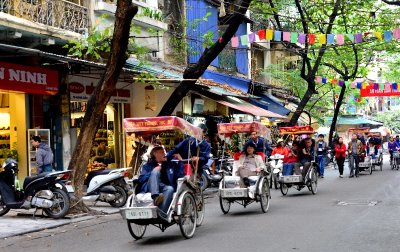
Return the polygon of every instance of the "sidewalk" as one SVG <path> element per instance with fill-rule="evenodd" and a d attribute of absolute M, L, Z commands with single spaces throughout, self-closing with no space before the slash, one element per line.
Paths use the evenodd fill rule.
<path fill-rule="evenodd" d="M 86 214 L 74 215 L 68 215 L 62 219 L 53 219 L 43 215 L 41 210 L 38 210 L 35 216 L 34 220 L 33 215 L 34 210 L 32 209 L 30 210 L 12 210 L 5 215 L 0 217 L 0 239 L 4 239 L 9 237 L 21 235 L 29 233 L 41 231 L 47 229 L 55 228 L 61 226 L 92 219 L 99 217 L 100 215 L 95 216 Z M 95 207 L 92 202 L 85 202 L 88 206 L 95 210 L 103 212 L 106 214 L 114 214 L 119 213 L 119 208 L 112 207 L 108 204 L 103 202 L 98 202 Z M 204 192 L 205 198 L 212 197 L 219 190 L 216 188 L 209 188 Z"/>
<path fill-rule="evenodd" d="M 32 209 L 30 210 L 12 210 L 8 213 L 0 218 L 0 239 L 24 234 L 53 228 L 73 223 L 87 220 L 99 217 L 85 214 L 75 215 L 68 215 L 62 219 L 53 219 L 43 215 L 41 210 L 37 210 L 34 220 L 33 215 L 34 210 Z M 105 203 L 99 202 L 94 207 L 92 202 L 85 203 L 95 210 L 104 212 L 106 214 L 114 214 L 119 212 L 119 208 L 114 208 L 109 205 Z"/>

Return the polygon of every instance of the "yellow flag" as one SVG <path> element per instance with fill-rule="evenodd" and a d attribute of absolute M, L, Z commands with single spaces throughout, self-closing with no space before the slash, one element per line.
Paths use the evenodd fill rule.
<path fill-rule="evenodd" d="M 318 40 L 320 45 L 326 44 L 326 34 L 322 34 L 318 35 Z"/>
<path fill-rule="evenodd" d="M 269 29 L 266 29 L 266 39 L 267 41 L 271 41 L 273 38 L 273 30 Z"/>
<path fill-rule="evenodd" d="M 362 89 L 366 89 L 367 85 L 368 84 L 364 82 L 363 84 L 362 82 Z"/>
<path fill-rule="evenodd" d="M 383 40 L 383 37 L 381 32 L 376 32 L 374 33 L 377 39 L 379 40 Z"/>

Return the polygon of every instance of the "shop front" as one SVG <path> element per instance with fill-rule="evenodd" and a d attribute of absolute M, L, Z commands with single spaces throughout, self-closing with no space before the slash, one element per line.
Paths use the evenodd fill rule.
<path fill-rule="evenodd" d="M 88 166 L 89 170 L 96 167 L 107 167 L 112 168 L 124 166 L 123 136 L 122 119 L 129 115 L 129 103 L 131 102 L 132 88 L 132 84 L 127 82 L 118 82 L 115 90 L 106 107 L 94 140 L 92 144 L 92 151 Z M 93 77 L 72 75 L 68 79 L 68 84 L 70 96 L 70 138 L 71 154 L 77 141 L 82 124 L 84 115 L 87 109 L 87 102 L 94 90 L 98 82 L 98 75 Z"/>
<path fill-rule="evenodd" d="M 36 173 L 35 149 L 30 146 L 30 137 L 34 135 L 41 135 L 43 141 L 51 145 L 50 128 L 44 128 L 46 124 L 44 118 L 43 100 L 50 96 L 57 94 L 58 90 L 59 80 L 57 71 L 45 68 L 0 62 L 0 164 L 7 158 L 13 158 L 18 160 L 19 164 L 19 173 L 18 175 L 20 179 Z"/>

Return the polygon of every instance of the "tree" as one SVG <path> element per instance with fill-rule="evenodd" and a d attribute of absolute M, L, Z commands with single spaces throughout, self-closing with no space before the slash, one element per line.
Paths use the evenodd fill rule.
<path fill-rule="evenodd" d="M 107 104 L 115 88 L 121 70 L 126 60 L 126 53 L 128 45 L 131 21 L 138 11 L 138 7 L 133 5 L 131 0 L 118 0 L 115 15 L 115 22 L 110 52 L 105 69 L 106 69 L 99 81 L 94 92 L 87 103 L 87 110 L 84 116 L 81 130 L 68 168 L 73 171 L 73 183 L 75 190 L 75 195 L 77 199 L 81 199 L 83 195 L 83 185 L 88 162 L 90 155 L 91 145 Z M 75 206 L 79 212 L 81 210 L 86 211 L 88 210 L 82 202 Z"/>
<path fill-rule="evenodd" d="M 240 3 L 235 11 L 229 19 L 228 26 L 222 36 L 210 47 L 205 49 L 197 63 L 193 65 L 188 65 L 184 71 L 183 75 L 183 79 L 176 89 L 173 92 L 161 110 L 158 115 L 160 116 L 171 115 L 174 110 L 179 103 L 194 86 L 198 78 L 202 76 L 208 67 L 211 63 L 219 54 L 225 47 L 234 35 L 236 32 L 240 24 L 244 21 L 246 13 L 252 0 L 241 0 Z"/>

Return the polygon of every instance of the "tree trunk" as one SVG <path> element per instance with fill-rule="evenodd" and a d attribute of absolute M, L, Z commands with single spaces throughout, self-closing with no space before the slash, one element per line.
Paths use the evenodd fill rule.
<path fill-rule="evenodd" d="M 290 123 L 289 121 L 289 126 L 295 126 L 298 121 L 299 118 L 305 107 L 312 96 L 314 92 L 313 92 L 309 87 L 301 100 L 300 104 L 297 106 L 296 110 L 291 118 Z M 310 120 L 310 125 L 311 123 L 311 118 Z"/>
<path fill-rule="evenodd" d="M 93 141 L 107 104 L 114 90 L 122 68 L 126 60 L 126 52 L 128 44 L 131 21 L 138 11 L 138 7 L 133 5 L 131 0 L 117 0 L 117 9 L 115 15 L 115 24 L 110 54 L 103 74 L 93 94 L 89 99 L 87 106 L 87 110 L 84 116 L 81 130 L 68 168 L 73 171 L 73 184 L 77 200 L 81 199 L 83 195 L 83 185 L 88 162 Z M 81 201 L 75 210 L 81 210 L 85 211 L 87 209 Z"/>
<path fill-rule="evenodd" d="M 185 70 L 183 76 L 184 79 L 191 79 L 191 81 L 183 80 L 171 95 L 157 116 L 162 116 L 171 115 L 176 107 L 179 103 L 187 94 L 192 88 L 195 85 L 196 81 L 192 81 L 201 77 L 211 63 L 219 54 L 225 47 L 229 42 L 236 32 L 238 28 L 243 21 L 248 8 L 252 0 L 243 0 L 241 3 L 239 8 L 235 12 L 230 19 L 230 23 L 223 35 L 210 48 L 206 48 L 202 54 L 199 60 L 196 64 L 192 66 L 188 66 Z"/>
<path fill-rule="evenodd" d="M 332 146 L 332 142 L 333 132 L 335 131 L 337 120 L 344 96 L 346 90 L 346 86 L 347 85 L 343 84 L 341 91 L 339 95 L 338 101 L 335 108 L 334 113 L 332 120 L 330 129 L 329 134 L 329 146 Z"/>

